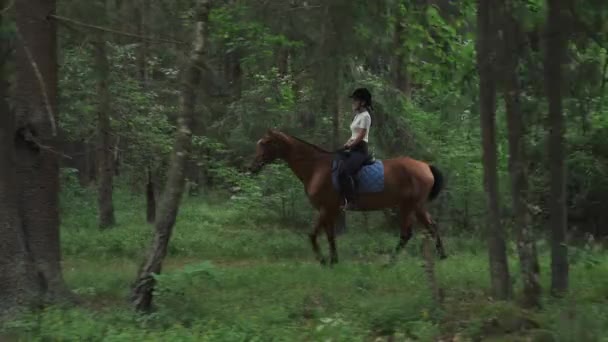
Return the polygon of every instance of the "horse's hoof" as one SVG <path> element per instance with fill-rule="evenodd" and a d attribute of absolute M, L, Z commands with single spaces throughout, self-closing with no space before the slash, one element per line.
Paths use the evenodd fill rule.
<path fill-rule="evenodd" d="M 319 259 L 319 261 L 320 265 L 324 266 L 328 266 L 326 265 L 328 264 L 326 259 L 324 258 L 323 258 Z"/>
<path fill-rule="evenodd" d="M 441 254 L 439 257 L 440 260 L 443 260 L 447 259 L 447 255 L 445 254 Z"/>

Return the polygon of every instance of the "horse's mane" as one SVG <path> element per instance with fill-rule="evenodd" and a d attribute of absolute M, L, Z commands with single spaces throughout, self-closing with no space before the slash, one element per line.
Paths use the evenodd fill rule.
<path fill-rule="evenodd" d="M 310 147 L 311 147 L 317 151 L 318 152 L 326 154 L 330 154 L 331 152 L 324 149 L 314 144 L 308 142 L 302 139 L 292 135 L 284 133 L 287 135 L 287 136 Z"/>

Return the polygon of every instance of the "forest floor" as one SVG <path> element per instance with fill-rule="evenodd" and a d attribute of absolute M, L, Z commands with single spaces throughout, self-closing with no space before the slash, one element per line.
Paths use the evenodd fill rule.
<path fill-rule="evenodd" d="M 274 224 L 255 223 L 239 209 L 226 204 L 210 204 L 194 199 L 187 200 L 182 207 L 163 272 L 158 278 L 155 313 L 145 316 L 134 315 L 128 304 L 129 288 L 149 241 L 152 228 L 144 222 L 143 204 L 129 196 L 119 195 L 116 201 L 118 225 L 111 230 L 99 231 L 96 226 L 94 198 L 84 193 L 64 200 L 62 238 L 65 277 L 69 285 L 82 299 L 82 305 L 75 307 L 53 307 L 21 316 L 3 327 L 2 336 L 31 341 L 364 341 L 608 341 L 608 258 L 605 252 L 591 248 L 578 248 L 572 250 L 571 295 L 559 300 L 544 296 L 542 310 L 531 312 L 522 310 L 513 304 L 493 301 L 488 294 L 487 254 L 483 243 L 473 238 L 445 237 L 449 259 L 437 263 L 436 272 L 443 292 L 444 306 L 438 309 L 433 303 L 419 253 L 421 245 L 420 236 L 416 234 L 395 267 L 383 268 L 388 253 L 397 242 L 397 233 L 353 227 L 337 241 L 341 263 L 332 269 L 315 264 L 305 232 Z M 547 289 L 549 271 L 546 247 L 541 243 L 543 283 Z M 516 290 L 520 286 L 515 259 L 510 262 Z M 514 247 L 510 245 L 511 255 L 515 256 Z M 321 237 L 322 246 L 326 247 L 325 238 Z"/>

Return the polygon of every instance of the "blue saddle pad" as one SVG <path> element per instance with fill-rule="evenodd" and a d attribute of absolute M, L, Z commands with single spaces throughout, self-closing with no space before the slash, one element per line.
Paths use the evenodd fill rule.
<path fill-rule="evenodd" d="M 360 170 L 355 177 L 357 192 L 360 193 L 371 193 L 382 192 L 384 188 L 384 162 L 376 160 L 373 164 L 364 166 Z M 335 190 L 340 192 L 339 175 L 338 160 L 333 160 L 332 165 L 332 182 Z"/>

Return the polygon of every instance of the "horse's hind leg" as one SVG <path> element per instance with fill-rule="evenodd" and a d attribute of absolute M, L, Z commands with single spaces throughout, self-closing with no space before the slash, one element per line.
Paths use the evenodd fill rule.
<path fill-rule="evenodd" d="M 413 224 L 413 218 L 411 209 L 408 207 L 402 206 L 399 211 L 400 235 L 399 241 L 395 249 L 391 255 L 390 263 L 395 263 L 399 254 L 406 245 L 411 238 L 413 234 L 412 230 Z"/>
<path fill-rule="evenodd" d="M 418 209 L 416 212 L 416 217 L 418 221 L 426 227 L 428 231 L 435 240 L 436 249 L 441 259 L 447 258 L 438 229 L 438 227 L 431 217 L 427 210 L 422 209 Z"/>

